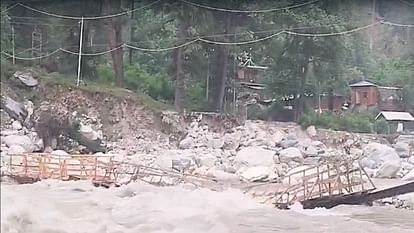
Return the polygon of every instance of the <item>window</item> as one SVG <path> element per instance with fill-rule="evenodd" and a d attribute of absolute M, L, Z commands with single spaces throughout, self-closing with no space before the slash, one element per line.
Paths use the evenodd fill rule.
<path fill-rule="evenodd" d="M 363 92 L 363 98 L 368 98 L 368 92 Z"/>

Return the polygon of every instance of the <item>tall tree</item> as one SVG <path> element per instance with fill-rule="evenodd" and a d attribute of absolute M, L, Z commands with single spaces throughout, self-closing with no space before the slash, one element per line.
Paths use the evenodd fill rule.
<path fill-rule="evenodd" d="M 105 22 L 107 30 L 107 36 L 109 44 L 109 49 L 115 49 L 123 44 L 122 36 L 122 32 L 123 16 L 115 18 L 109 18 L 105 19 Z M 111 52 L 112 61 L 115 74 L 115 84 L 118 86 L 123 86 L 124 82 L 124 69 L 123 52 L 123 48 L 117 49 Z M 113 14 L 121 11 L 121 5 L 122 1 L 104 0 L 103 3 L 103 11 L 106 14 Z"/>

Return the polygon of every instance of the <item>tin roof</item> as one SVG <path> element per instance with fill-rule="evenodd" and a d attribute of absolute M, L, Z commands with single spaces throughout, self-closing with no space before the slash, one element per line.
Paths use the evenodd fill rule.
<path fill-rule="evenodd" d="M 362 87 L 373 86 L 377 86 L 377 85 L 371 82 L 363 80 L 364 81 L 360 81 L 356 83 L 350 85 L 350 87 Z"/>
<path fill-rule="evenodd" d="M 398 112 L 386 111 L 382 111 L 377 115 L 375 119 L 378 119 L 381 115 L 388 121 L 414 121 L 414 117 L 408 112 Z"/>

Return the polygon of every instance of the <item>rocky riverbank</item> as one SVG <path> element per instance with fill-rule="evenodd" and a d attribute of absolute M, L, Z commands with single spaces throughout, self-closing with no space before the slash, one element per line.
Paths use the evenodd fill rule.
<path fill-rule="evenodd" d="M 1 154 L 2 158 L 12 154 L 20 154 L 50 150 L 52 154 L 61 155 L 90 152 L 86 147 L 70 137 L 61 135 L 53 139 L 49 148 L 44 148 L 43 141 L 34 127 L 41 116 L 38 112 L 44 107 L 58 109 L 73 122 L 78 122 L 77 132 L 83 137 L 104 147 L 106 151 L 98 153 L 112 154 L 119 160 L 170 170 L 185 171 L 194 174 L 212 177 L 218 180 L 256 182 L 281 181 L 286 174 L 293 169 L 300 169 L 315 165 L 325 160 L 351 160 L 365 168 L 371 177 L 393 179 L 414 180 L 414 137 L 408 135 L 396 137 L 391 141 L 382 136 L 355 134 L 316 129 L 314 126 L 304 130 L 294 123 L 288 123 L 253 121 L 238 122 L 229 118 L 213 117 L 202 114 L 190 114 L 192 117 L 183 117 L 173 112 L 162 112 L 153 115 L 145 108 L 128 99 L 121 100 L 112 96 L 97 94 L 93 95 L 77 89 L 62 89 L 50 91 L 56 96 L 40 100 L 35 103 L 28 99 L 19 101 L 8 96 L 2 96 L 1 115 Z M 30 76 L 19 73 L 13 76 L 18 79 L 28 80 Z M 33 88 L 40 84 L 32 80 L 26 88 L 31 88 L 31 92 L 36 92 Z M 98 106 L 97 99 L 103 106 Z"/>

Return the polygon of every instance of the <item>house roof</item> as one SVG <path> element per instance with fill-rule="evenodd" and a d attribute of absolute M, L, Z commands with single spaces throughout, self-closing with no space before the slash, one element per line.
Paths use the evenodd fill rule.
<path fill-rule="evenodd" d="M 375 119 L 377 120 L 380 116 L 382 116 L 388 121 L 414 121 L 414 117 L 408 112 L 398 112 L 386 111 L 382 111 L 377 115 Z"/>
<path fill-rule="evenodd" d="M 350 87 L 362 87 L 373 86 L 377 86 L 377 85 L 371 82 L 363 80 L 364 81 L 360 81 L 350 85 Z"/>

